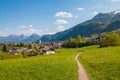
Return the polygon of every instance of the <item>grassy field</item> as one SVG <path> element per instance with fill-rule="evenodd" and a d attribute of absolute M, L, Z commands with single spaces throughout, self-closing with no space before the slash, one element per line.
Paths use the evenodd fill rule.
<path fill-rule="evenodd" d="M 74 58 L 78 53 L 78 51 L 83 51 L 83 52 L 79 57 L 80 62 L 82 63 L 86 70 L 90 78 L 90 80 L 120 80 L 120 47 L 114 47 L 102 48 L 98 48 L 98 46 L 89 46 L 91 47 L 87 47 L 76 49 L 61 49 L 56 51 L 56 54 L 52 55 L 47 55 L 34 57 L 30 58 L 22 59 L 16 59 L 0 60 L 0 80 L 77 80 L 78 78 L 77 69 L 77 65 L 74 59 Z"/>
<path fill-rule="evenodd" d="M 120 80 L 120 47 L 114 47 L 102 48 L 98 48 L 98 46 L 93 46 L 89 47 L 85 47 L 80 50 L 84 51 L 82 55 L 81 53 L 81 56 L 79 56 L 80 63 L 81 61 L 83 65 L 87 71 L 88 74 L 90 78 L 90 80 Z"/>
<path fill-rule="evenodd" d="M 37 57 L 22 59 L 14 59 L 4 60 L 0 60 L 0 80 L 77 80 L 78 75 L 77 72 L 77 65 L 74 59 L 74 58 L 77 54 L 78 53 L 74 50 L 72 49 L 60 49 L 62 50 L 57 50 L 56 54 L 52 55 L 37 56 Z"/>

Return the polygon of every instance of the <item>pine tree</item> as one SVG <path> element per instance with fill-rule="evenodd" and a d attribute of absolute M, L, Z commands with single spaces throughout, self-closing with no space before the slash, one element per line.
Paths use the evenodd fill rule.
<path fill-rule="evenodd" d="M 8 48 L 6 44 L 4 44 L 3 47 L 2 51 L 4 52 L 8 52 Z"/>

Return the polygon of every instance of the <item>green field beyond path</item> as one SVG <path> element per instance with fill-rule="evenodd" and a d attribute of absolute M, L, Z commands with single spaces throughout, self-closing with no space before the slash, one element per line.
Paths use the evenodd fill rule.
<path fill-rule="evenodd" d="M 89 47 L 82 48 L 83 52 L 84 50 L 83 55 L 82 53 L 79 57 L 80 62 L 82 63 L 86 70 L 90 78 L 90 80 L 120 80 L 120 47 L 114 47 L 102 48 L 98 48 L 98 46 L 93 46 Z"/>

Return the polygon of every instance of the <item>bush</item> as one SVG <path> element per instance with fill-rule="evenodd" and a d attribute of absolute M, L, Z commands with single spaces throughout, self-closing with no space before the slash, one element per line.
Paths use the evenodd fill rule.
<path fill-rule="evenodd" d="M 6 59 L 12 59 L 19 58 L 23 58 L 22 55 L 23 54 L 18 54 L 20 53 L 16 54 L 7 54 Z"/>
<path fill-rule="evenodd" d="M 28 53 L 27 52 L 23 52 L 22 54 L 23 58 L 27 58 L 28 57 Z"/>
<path fill-rule="evenodd" d="M 22 54 L 18 53 L 19 54 L 8 54 L 4 52 L 0 51 L 0 60 L 5 59 L 9 59 L 18 58 L 22 58 L 23 57 Z"/>

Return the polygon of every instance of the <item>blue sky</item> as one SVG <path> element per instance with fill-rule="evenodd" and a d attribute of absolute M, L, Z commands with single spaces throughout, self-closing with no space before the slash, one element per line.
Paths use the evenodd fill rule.
<path fill-rule="evenodd" d="M 29 35 L 33 33 L 36 33 L 40 35 L 49 34 L 51 34 L 68 29 L 80 23 L 90 19 L 98 13 L 101 12 L 103 13 L 112 11 L 120 9 L 120 0 L 0 0 L 0 36 L 6 36 L 10 34 L 12 34 L 21 35 L 19 34 Z"/>

